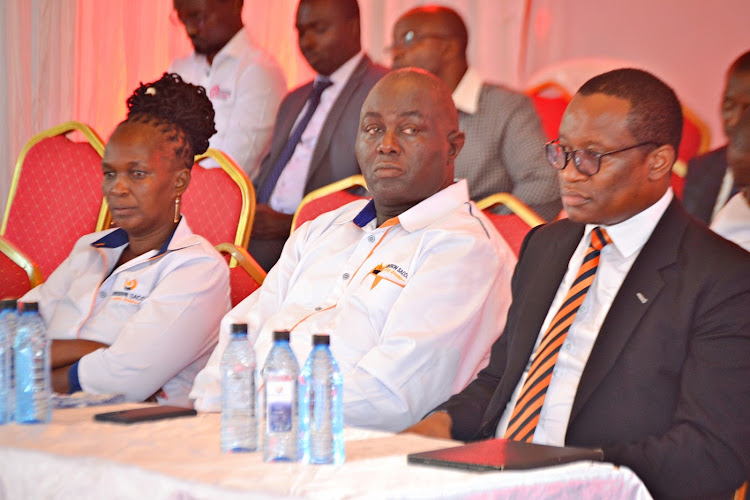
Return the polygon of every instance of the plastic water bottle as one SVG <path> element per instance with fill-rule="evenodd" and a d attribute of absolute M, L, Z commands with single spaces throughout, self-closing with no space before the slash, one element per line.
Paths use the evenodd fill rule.
<path fill-rule="evenodd" d="M 42 423 L 51 421 L 51 415 L 50 344 L 47 338 L 45 325 L 38 311 L 38 304 L 34 302 L 23 303 L 23 311 L 19 319 L 17 333 L 14 344 L 15 356 L 15 379 L 16 389 L 15 420 L 19 423 Z"/>
<path fill-rule="evenodd" d="M 298 462 L 298 386 L 299 366 L 289 343 L 289 331 L 275 331 L 273 335 L 274 343 L 268 355 L 263 369 L 264 387 L 264 431 L 263 458 L 265 462 L 286 461 Z"/>
<path fill-rule="evenodd" d="M 306 463 L 319 464 L 342 464 L 345 459 L 343 432 L 343 380 L 339 369 L 329 347 L 329 335 L 313 335 L 313 349 L 302 370 L 300 378 L 300 436 L 302 461 Z"/>
<path fill-rule="evenodd" d="M 254 351 L 247 338 L 247 324 L 232 324 L 231 339 L 221 359 L 222 393 L 221 438 L 221 448 L 223 452 L 251 452 L 256 450 L 258 434 L 256 412 L 255 368 L 256 364 Z"/>
<path fill-rule="evenodd" d="M 17 302 L 14 298 L 0 301 L 0 425 L 13 421 L 14 409 L 14 362 L 13 345 L 15 338 L 17 326 L 17 314 L 16 316 Z"/>

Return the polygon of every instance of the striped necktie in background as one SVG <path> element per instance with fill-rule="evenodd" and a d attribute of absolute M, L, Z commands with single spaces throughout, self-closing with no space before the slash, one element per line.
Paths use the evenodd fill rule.
<path fill-rule="evenodd" d="M 533 355 L 529 372 L 511 416 L 505 436 L 506 439 L 528 442 L 532 441 L 546 393 L 550 383 L 554 367 L 561 347 L 580 307 L 594 279 L 598 266 L 601 248 L 612 242 L 604 229 L 595 227 L 591 234 L 591 242 L 577 275 L 560 309 L 553 319 Z"/>

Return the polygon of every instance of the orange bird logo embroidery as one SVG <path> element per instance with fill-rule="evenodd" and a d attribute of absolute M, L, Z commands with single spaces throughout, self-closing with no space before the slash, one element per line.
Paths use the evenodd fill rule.
<path fill-rule="evenodd" d="M 136 288 L 137 284 L 137 280 L 135 279 L 131 279 L 133 280 L 126 280 L 124 286 L 126 290 L 130 291 Z"/>

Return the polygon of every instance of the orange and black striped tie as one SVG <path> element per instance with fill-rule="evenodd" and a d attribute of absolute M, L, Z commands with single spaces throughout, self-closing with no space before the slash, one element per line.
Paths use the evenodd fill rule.
<path fill-rule="evenodd" d="M 533 355 L 529 372 L 511 416 L 504 438 L 519 441 L 531 442 L 534 435 L 547 390 L 551 380 L 553 370 L 561 347 L 590 286 L 593 282 L 598 266 L 601 248 L 612 242 L 604 229 L 597 227 L 591 232 L 591 242 L 577 275 L 560 309 L 553 319 Z"/>

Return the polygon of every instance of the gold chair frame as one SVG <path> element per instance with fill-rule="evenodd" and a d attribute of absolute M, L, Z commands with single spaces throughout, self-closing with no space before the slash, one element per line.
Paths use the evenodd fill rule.
<path fill-rule="evenodd" d="M 358 174 L 337 181 L 312 191 L 303 198 L 294 214 L 292 221 L 290 234 L 293 233 L 297 226 L 297 221 L 302 208 L 313 200 L 326 196 L 333 193 L 346 190 L 358 186 L 367 189 L 366 182 L 362 174 Z"/>
<path fill-rule="evenodd" d="M 228 254 L 233 257 L 232 261 L 236 264 L 229 266 L 234 267 L 238 264 L 243 269 L 261 286 L 266 276 L 266 272 L 262 268 L 248 252 L 245 248 L 236 245 L 231 243 L 226 242 L 216 245 L 215 247 L 218 252 Z"/>
<path fill-rule="evenodd" d="M 23 164 L 26 156 L 32 147 L 43 140 L 49 138 L 70 133 L 76 131 L 80 132 L 99 155 L 103 158 L 104 150 L 104 143 L 98 134 L 90 127 L 80 122 L 74 121 L 69 121 L 39 133 L 34 136 L 29 140 L 21 151 L 17 160 L 12 180 L 2 224 L 0 227 L 0 236 L 4 236 L 7 228 L 11 207 L 17 191 L 21 176 Z M 106 222 L 108 225 L 109 214 L 107 205 L 105 200 L 103 200 L 97 221 L 97 229 Z"/>
<path fill-rule="evenodd" d="M 500 204 L 505 206 L 532 228 L 545 223 L 545 220 L 519 199 L 511 194 L 505 192 L 501 192 L 488 196 L 477 202 L 477 206 L 482 210 L 488 209 L 495 205 Z"/>
<path fill-rule="evenodd" d="M 12 261 L 23 269 L 28 275 L 31 288 L 33 288 L 39 285 L 45 281 L 41 269 L 19 249 L 9 241 L 4 238 L 0 237 L 0 251 L 8 257 Z"/>

